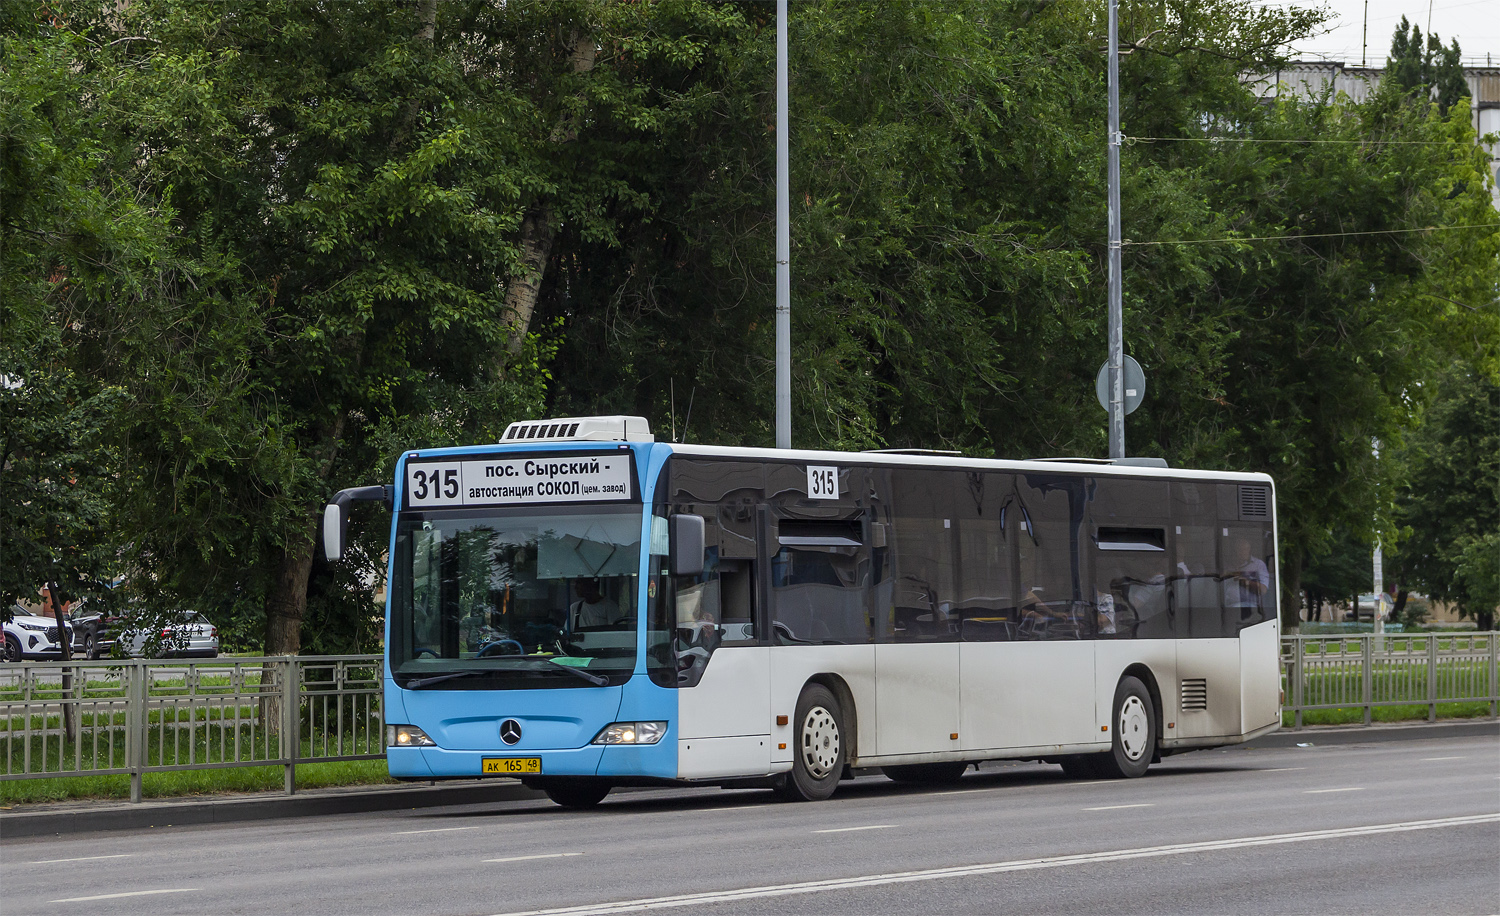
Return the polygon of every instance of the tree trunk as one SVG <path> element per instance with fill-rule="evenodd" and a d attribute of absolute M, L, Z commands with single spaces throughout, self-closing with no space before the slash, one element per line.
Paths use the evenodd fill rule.
<path fill-rule="evenodd" d="M 73 669 L 68 664 L 72 658 L 72 640 L 68 632 L 68 616 L 56 582 L 49 582 L 48 587 L 48 597 L 58 629 L 58 640 L 61 653 L 61 660 L 64 664 L 61 676 L 61 692 L 64 698 L 61 708 L 61 718 L 64 734 L 68 741 L 77 742 L 77 723 L 74 707 L 66 701 L 72 698 L 73 690 Z"/>
<path fill-rule="evenodd" d="M 1281 595 L 1281 625 L 1283 632 L 1294 632 L 1300 625 L 1300 607 L 1301 603 L 1303 558 L 1300 552 L 1293 550 L 1286 553 L 1282 566 Z"/>
<path fill-rule="evenodd" d="M 528 333 L 559 225 L 555 212 L 550 202 L 542 202 L 528 209 L 521 226 L 522 267 L 507 283 L 503 318 L 508 328 L 507 358 L 512 358 L 520 353 Z M 593 36 L 588 34 L 574 34 L 571 39 L 570 63 L 575 74 L 589 73 L 595 65 L 597 50 Z M 576 119 L 570 114 L 565 114 L 554 127 L 549 138 L 552 143 L 563 144 L 573 142 L 577 135 Z"/>
<path fill-rule="evenodd" d="M 556 233 L 556 224 L 550 206 L 543 206 L 526 214 L 521 226 L 522 269 L 508 281 L 505 299 L 505 319 L 509 326 L 508 356 L 513 357 L 519 354 L 524 343 L 535 308 Z"/>
<path fill-rule="evenodd" d="M 306 607 L 308 585 L 314 558 L 315 537 L 298 540 L 295 546 L 284 548 L 279 552 L 275 582 L 267 602 L 267 620 L 264 652 L 268 655 L 297 655 L 300 649 L 300 630 Z"/>

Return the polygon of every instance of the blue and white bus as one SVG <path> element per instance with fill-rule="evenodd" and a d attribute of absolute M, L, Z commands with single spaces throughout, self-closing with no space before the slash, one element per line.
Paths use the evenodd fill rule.
<path fill-rule="evenodd" d="M 390 773 L 403 780 L 516 776 L 567 807 L 593 806 L 615 786 L 666 785 L 768 786 L 790 799 L 823 800 L 856 769 L 876 768 L 902 782 L 951 782 L 980 760 L 1032 759 L 1056 763 L 1074 777 L 1136 777 L 1166 754 L 1247 741 L 1280 725 L 1274 490 L 1268 476 L 1168 469 L 1159 462 L 1009 461 L 915 452 L 858 453 L 693 446 L 655 442 L 641 417 L 599 417 L 516 422 L 495 445 L 408 451 L 399 458 L 394 485 L 343 490 L 325 512 L 324 547 L 331 559 L 342 553 L 348 503 L 376 498 L 392 503 L 384 695 Z"/>

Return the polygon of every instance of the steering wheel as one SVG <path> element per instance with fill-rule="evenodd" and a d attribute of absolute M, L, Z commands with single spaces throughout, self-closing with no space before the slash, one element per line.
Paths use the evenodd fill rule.
<path fill-rule="evenodd" d="M 413 651 L 414 658 L 416 656 L 427 655 L 435 658 L 440 657 L 438 653 L 432 649 L 427 647 L 416 647 Z"/>
<path fill-rule="evenodd" d="M 476 652 L 476 657 L 488 657 L 492 655 L 524 655 L 524 648 L 519 641 L 507 638 L 502 638 L 487 643 Z M 512 650 L 503 652 L 491 652 L 499 647 Z"/>

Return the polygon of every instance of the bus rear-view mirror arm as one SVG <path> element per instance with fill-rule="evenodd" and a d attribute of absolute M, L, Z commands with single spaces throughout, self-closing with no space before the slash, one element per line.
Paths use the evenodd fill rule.
<path fill-rule="evenodd" d="M 350 488 L 339 491 L 325 508 L 322 525 L 322 538 L 325 559 L 335 563 L 342 559 L 347 541 L 348 509 L 349 503 L 378 501 L 384 502 L 389 506 L 393 505 L 394 486 L 385 485 Z"/>
<path fill-rule="evenodd" d="M 678 514 L 671 517 L 669 548 L 670 571 L 675 576 L 696 576 L 702 574 L 704 566 L 705 534 L 705 519 L 697 515 Z"/>

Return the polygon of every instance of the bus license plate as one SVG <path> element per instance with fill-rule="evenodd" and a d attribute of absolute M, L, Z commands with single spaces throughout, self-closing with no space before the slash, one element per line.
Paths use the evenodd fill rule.
<path fill-rule="evenodd" d="M 489 775 L 541 774 L 541 759 L 534 757 L 528 758 L 482 758 L 482 774 Z"/>

